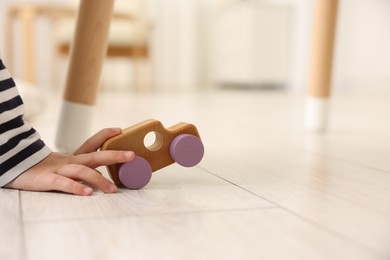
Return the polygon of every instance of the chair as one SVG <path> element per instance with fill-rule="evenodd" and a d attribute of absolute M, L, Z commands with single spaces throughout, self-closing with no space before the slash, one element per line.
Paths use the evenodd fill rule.
<path fill-rule="evenodd" d="M 23 73 L 22 78 L 31 83 L 36 83 L 36 73 L 35 68 L 37 64 L 35 54 L 35 30 L 34 32 L 36 20 L 42 17 L 50 19 L 54 27 L 55 58 L 62 57 L 69 55 L 73 38 L 79 1 L 72 1 L 67 5 L 33 4 L 16 4 L 11 6 L 8 11 L 7 20 L 7 34 L 6 51 L 9 55 L 7 58 L 12 69 L 13 53 L 13 42 L 12 27 L 15 20 L 20 19 L 22 22 L 23 51 L 22 49 L 23 63 Z M 126 0 L 117 0 L 115 3 L 114 13 L 109 33 L 107 55 L 110 57 L 122 57 L 131 58 L 134 71 L 134 85 L 137 90 L 142 88 L 139 76 L 140 66 L 140 61 L 149 59 L 148 35 L 151 27 L 146 22 L 143 15 L 144 9 L 142 1 L 134 0 L 130 1 Z"/>
<path fill-rule="evenodd" d="M 35 42 L 35 23 L 38 17 L 44 16 L 50 19 L 54 20 L 58 17 L 70 16 L 72 17 L 76 15 L 76 10 L 68 6 L 50 5 L 20 4 L 12 4 L 8 9 L 7 12 L 5 24 L 5 57 L 7 61 L 9 69 L 14 70 L 14 40 L 13 27 L 15 21 L 20 20 L 22 27 L 21 37 L 22 47 L 21 53 L 23 70 L 22 75 L 23 80 L 27 81 L 34 84 L 36 83 L 36 75 L 35 70 L 36 62 L 35 51 L 36 53 Z"/>

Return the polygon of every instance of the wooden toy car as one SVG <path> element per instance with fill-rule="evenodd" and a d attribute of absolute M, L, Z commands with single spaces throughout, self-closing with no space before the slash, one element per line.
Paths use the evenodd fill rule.
<path fill-rule="evenodd" d="M 180 123 L 166 129 L 160 121 L 150 119 L 130 127 L 123 130 L 121 134 L 107 140 L 103 145 L 101 150 L 127 150 L 134 151 L 136 155 L 135 159 L 126 163 L 107 166 L 110 176 L 116 185 L 126 187 L 130 189 L 140 189 L 149 183 L 152 173 L 175 162 L 186 167 L 191 167 L 196 165 L 202 160 L 204 153 L 204 148 L 197 129 L 194 125 L 186 123 Z M 144 143 L 145 136 L 150 132 L 154 132 L 156 137 L 155 142 L 147 148 Z"/>

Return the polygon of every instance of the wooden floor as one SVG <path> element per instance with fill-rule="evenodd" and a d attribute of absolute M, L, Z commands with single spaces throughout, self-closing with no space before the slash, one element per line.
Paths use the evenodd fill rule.
<path fill-rule="evenodd" d="M 148 118 L 157 118 L 167 126 L 183 121 L 195 123 L 198 127 L 206 148 L 205 159 L 196 168 L 185 168 L 173 165 L 155 173 L 149 185 L 138 191 L 121 189 L 117 194 L 105 194 L 97 191 L 90 198 L 57 193 L 40 193 L 0 189 L 0 259 L 56 260 L 61 259 L 157 259 L 162 260 L 225 259 L 390 259 L 390 91 L 362 91 L 352 90 L 334 95 L 329 132 L 325 134 L 308 133 L 302 128 L 303 96 L 279 91 L 240 91 L 226 90 L 211 93 L 150 95 L 144 94 L 103 94 L 99 101 L 94 130 L 110 126 L 126 127 Z M 49 101 L 50 110 L 33 121 L 49 145 L 53 143 L 56 118 L 59 108 L 57 99 Z"/>

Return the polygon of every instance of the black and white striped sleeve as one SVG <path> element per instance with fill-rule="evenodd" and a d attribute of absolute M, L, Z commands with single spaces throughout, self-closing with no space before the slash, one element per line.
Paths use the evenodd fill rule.
<path fill-rule="evenodd" d="M 49 155 L 51 151 L 41 139 L 36 130 L 27 124 L 23 119 L 24 109 L 23 102 L 19 94 L 14 81 L 2 61 L 0 55 L 0 187 L 6 185 L 25 171 L 41 161 Z"/>

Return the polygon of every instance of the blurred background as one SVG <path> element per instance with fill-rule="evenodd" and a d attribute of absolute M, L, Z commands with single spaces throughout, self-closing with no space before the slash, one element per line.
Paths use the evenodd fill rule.
<path fill-rule="evenodd" d="M 288 90 L 304 94 L 307 84 L 311 35 L 313 0 L 131 0 L 117 0 L 111 30 L 109 55 L 105 64 L 101 88 L 106 91 L 192 91 L 223 88 Z M 30 82 L 45 90 L 59 92 L 64 84 L 71 41 L 77 12 L 78 0 L 2 0 L 0 4 L 1 34 L 0 48 L 13 75 Z M 340 4 L 337 33 L 333 85 L 335 89 L 349 91 L 357 87 L 376 88 L 390 86 L 390 0 L 341 0 Z"/>

